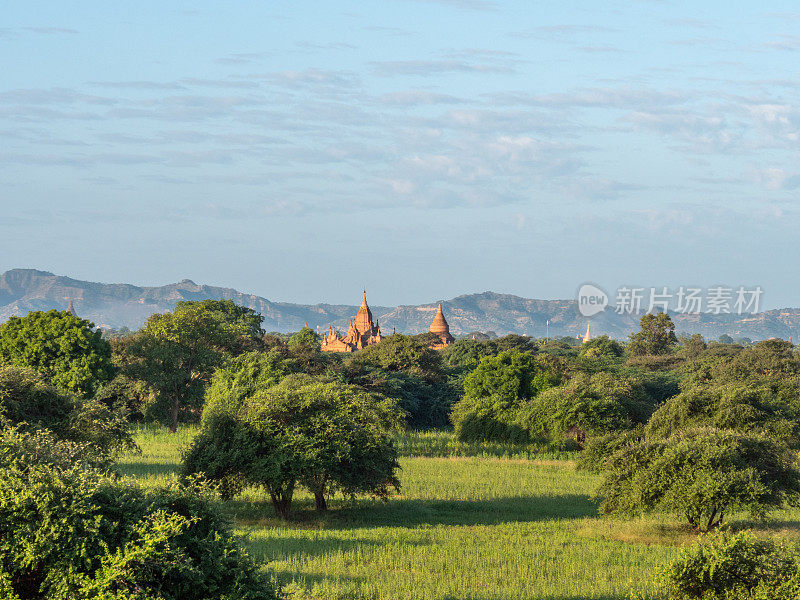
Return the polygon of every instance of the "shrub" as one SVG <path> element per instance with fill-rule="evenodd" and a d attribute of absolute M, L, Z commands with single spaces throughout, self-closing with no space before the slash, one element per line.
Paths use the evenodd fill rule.
<path fill-rule="evenodd" d="M 42 374 L 55 386 L 85 396 L 91 396 L 100 384 L 111 379 L 115 371 L 111 359 L 111 348 L 99 330 L 94 330 L 94 324 L 65 311 L 50 310 L 46 312 L 33 311 L 22 317 L 11 316 L 0 328 L 0 358 L 18 365 L 30 367 Z"/>
<path fill-rule="evenodd" d="M 662 574 L 669 596 L 677 600 L 794 600 L 800 596 L 800 566 L 795 555 L 786 548 L 770 540 L 759 540 L 750 532 L 733 533 L 726 531 L 719 531 L 703 537 L 688 549 L 684 549 L 679 557 Z"/>
<path fill-rule="evenodd" d="M 369 365 L 391 372 L 402 371 L 419 377 L 430 382 L 440 380 L 442 376 L 442 358 L 438 351 L 432 350 L 426 340 L 416 336 L 406 336 L 399 334 L 395 334 L 381 340 L 380 344 L 368 346 L 352 356 L 351 361 L 356 364 Z"/>
<path fill-rule="evenodd" d="M 613 357 L 611 358 L 621 357 L 624 353 L 624 347 L 618 342 L 610 338 L 606 335 L 602 335 L 587 342 L 582 345 L 579 350 L 579 356 L 584 357 Z"/>
<path fill-rule="evenodd" d="M 78 398 L 49 384 L 42 375 L 29 368 L 10 365 L 0 365 L 0 418 L 7 424 L 30 429 L 45 428 L 63 438 L 92 443 L 92 452 L 112 455 L 118 451 L 135 448 L 125 413 L 120 410 L 113 410 L 98 400 Z"/>
<path fill-rule="evenodd" d="M 245 400 L 260 390 L 276 384 L 290 372 L 289 360 L 276 350 L 268 353 L 258 352 L 250 352 L 239 356 L 231 360 L 225 365 L 215 371 L 210 385 L 206 391 L 202 417 L 203 424 L 217 415 L 235 413 Z"/>
<path fill-rule="evenodd" d="M 0 590 L 11 591 L 21 599 L 75 599 L 133 600 L 156 599 L 161 600 L 274 599 L 274 590 L 234 542 L 225 520 L 199 490 L 177 486 L 156 490 L 146 490 L 114 480 L 81 459 L 82 445 L 53 438 L 48 432 L 27 433 L 9 429 L 0 435 L 0 575 Z"/>
<path fill-rule="evenodd" d="M 518 422 L 519 410 L 540 392 L 557 383 L 557 379 L 550 367 L 533 355 L 515 350 L 508 350 L 497 355 L 483 358 L 475 369 L 464 381 L 464 396 L 454 405 L 451 417 L 458 439 L 462 441 L 498 441 L 527 442 L 531 436 Z"/>
<path fill-rule="evenodd" d="M 653 411 L 642 384 L 636 379 L 615 376 L 609 373 L 603 372 L 592 375 L 580 373 L 561 386 L 547 389 L 520 410 L 518 423 L 532 434 L 558 438 L 568 435 L 575 437 L 580 444 L 588 437 L 629 429 L 637 423 L 644 423 Z"/>
<path fill-rule="evenodd" d="M 757 387 L 741 383 L 731 383 L 724 385 L 702 384 L 691 386 L 667 401 L 654 413 L 647 427 L 650 436 L 667 437 L 679 430 L 706 426 L 721 429 L 729 429 L 743 432 L 767 433 L 790 443 L 796 443 L 798 438 L 798 426 L 795 414 L 779 396 L 766 386 Z"/>
<path fill-rule="evenodd" d="M 597 493 L 602 497 L 601 512 L 630 515 L 655 510 L 665 510 L 681 516 L 696 529 L 709 530 L 718 526 L 729 512 L 739 509 L 746 509 L 756 516 L 763 516 L 769 509 L 782 507 L 786 502 L 796 503 L 800 492 L 800 475 L 793 456 L 785 446 L 769 438 L 707 428 L 702 428 L 678 433 L 665 440 L 646 440 L 622 448 L 607 461 L 606 476 Z"/>
<path fill-rule="evenodd" d="M 642 425 L 630 430 L 619 432 L 614 432 L 590 438 L 577 459 L 577 468 L 597 473 L 602 472 L 606 467 L 606 463 L 611 456 L 627 446 L 639 443 L 644 439 L 644 429 Z"/>

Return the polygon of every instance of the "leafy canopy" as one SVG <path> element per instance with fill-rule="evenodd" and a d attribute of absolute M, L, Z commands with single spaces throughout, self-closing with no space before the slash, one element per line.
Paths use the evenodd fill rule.
<path fill-rule="evenodd" d="M 630 515 L 657 510 L 672 512 L 682 517 L 695 528 L 707 531 L 718 526 L 729 512 L 739 509 L 746 509 L 756 516 L 763 516 L 769 509 L 782 507 L 786 502 L 796 503 L 800 492 L 800 475 L 794 457 L 785 446 L 767 437 L 709 428 L 702 428 L 678 433 L 665 440 L 646 439 L 624 447 L 608 459 L 605 479 L 597 493 L 602 497 L 601 512 Z"/>
<path fill-rule="evenodd" d="M 46 312 L 34 311 L 23 317 L 11 316 L 0 328 L 0 358 L 17 365 L 30 367 L 41 373 L 56 386 L 86 396 L 91 396 L 100 384 L 111 379 L 115 372 L 111 359 L 111 348 L 100 332 L 94 330 L 94 324 L 65 311 L 50 310 Z"/>
<path fill-rule="evenodd" d="M 654 355 L 663 355 L 670 354 L 678 340 L 674 332 L 675 326 L 668 314 L 660 312 L 655 314 L 650 313 L 643 315 L 640 320 L 640 330 L 630 336 L 630 341 L 628 345 L 628 350 L 633 356 Z"/>
<path fill-rule="evenodd" d="M 289 519 L 293 494 L 297 485 L 302 485 L 314 493 L 318 510 L 326 509 L 327 499 L 337 491 L 350 495 L 363 493 L 385 498 L 392 488 L 399 488 L 397 454 L 388 432 L 400 425 L 401 414 L 394 400 L 337 382 L 321 382 L 307 376 L 294 375 L 285 378 L 277 385 L 258 388 L 251 396 L 244 396 L 235 390 L 222 402 L 218 402 L 214 416 L 203 422 L 203 427 L 184 457 L 184 474 L 202 473 L 210 480 L 220 482 L 223 495 L 232 496 L 246 484 L 262 486 L 270 495 L 277 515 Z"/>

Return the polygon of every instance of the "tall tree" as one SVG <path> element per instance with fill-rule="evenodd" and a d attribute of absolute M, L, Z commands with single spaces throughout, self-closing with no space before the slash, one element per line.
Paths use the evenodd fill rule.
<path fill-rule="evenodd" d="M 100 384 L 113 378 L 115 370 L 111 360 L 111 348 L 108 342 L 102 338 L 101 332 L 94 330 L 94 324 L 65 311 L 50 310 L 46 312 L 34 311 L 23 317 L 12 316 L 0 328 L 0 358 L 8 362 L 33 368 L 47 378 L 55 386 L 86 396 L 91 396 Z"/>
<path fill-rule="evenodd" d="M 651 313 L 645 314 L 640 321 L 640 331 L 631 335 L 628 347 L 629 352 L 635 356 L 650 355 L 663 355 L 671 353 L 673 347 L 677 342 L 677 338 L 674 332 L 675 326 L 668 314 L 661 312 L 655 314 Z"/>
<path fill-rule="evenodd" d="M 231 301 L 206 301 L 197 302 L 180 302 L 172 313 L 152 315 L 141 330 L 122 344 L 126 372 L 129 376 L 143 380 L 155 391 L 171 431 L 175 433 L 181 416 L 198 416 L 205 388 L 215 368 L 223 364 L 227 358 L 241 352 L 259 339 L 263 332 L 260 328 L 262 317 L 249 309 L 237 306 Z"/>

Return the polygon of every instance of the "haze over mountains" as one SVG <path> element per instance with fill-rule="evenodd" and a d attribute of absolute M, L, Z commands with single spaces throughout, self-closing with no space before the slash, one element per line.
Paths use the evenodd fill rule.
<path fill-rule="evenodd" d="M 296 332 L 305 324 L 322 331 L 331 326 L 343 331 L 357 309 L 357 305 L 303 304 L 277 302 L 229 288 L 201 285 L 187 279 L 177 283 L 154 287 L 87 282 L 32 269 L 14 269 L 0 275 L 0 323 L 12 315 L 22 316 L 33 310 L 65 309 L 72 299 L 77 314 L 101 327 L 138 329 L 152 313 L 171 311 L 180 300 L 229 299 L 263 314 L 265 331 Z M 538 300 L 486 291 L 441 301 L 452 333 L 457 336 L 476 331 L 493 332 L 499 335 L 514 333 L 545 337 L 548 321 L 550 337 L 583 335 L 588 319 L 579 314 L 574 300 Z M 799 339 L 800 331 L 800 309 L 792 308 L 767 311 L 753 315 L 673 315 L 678 333 L 700 333 L 708 339 L 715 339 L 724 334 L 756 340 L 774 337 Z M 373 314 L 379 321 L 384 334 L 389 334 L 394 327 L 398 332 L 413 334 L 427 331 L 435 312 L 438 299 L 428 304 L 392 307 L 371 306 Z M 590 319 L 592 335 L 606 334 L 623 339 L 638 328 L 638 315 L 619 315 L 610 307 Z M 354 289 L 354 300 L 360 301 L 360 292 Z"/>

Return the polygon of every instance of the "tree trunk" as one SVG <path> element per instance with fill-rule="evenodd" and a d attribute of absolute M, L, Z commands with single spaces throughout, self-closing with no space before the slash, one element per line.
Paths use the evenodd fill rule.
<path fill-rule="evenodd" d="M 179 397 L 176 395 L 173 400 L 172 405 L 170 409 L 170 433 L 176 433 L 177 431 L 180 402 Z"/>
<path fill-rule="evenodd" d="M 271 498 L 276 515 L 277 516 L 285 520 L 289 520 L 292 497 L 292 491 L 279 494 L 271 493 Z"/>
<path fill-rule="evenodd" d="M 323 512 L 327 510 L 327 504 L 326 499 L 322 491 L 318 490 L 314 492 L 316 511 Z"/>

